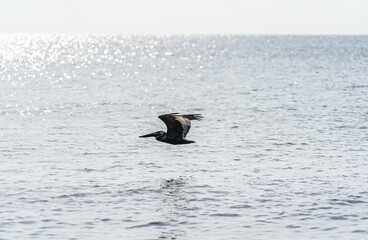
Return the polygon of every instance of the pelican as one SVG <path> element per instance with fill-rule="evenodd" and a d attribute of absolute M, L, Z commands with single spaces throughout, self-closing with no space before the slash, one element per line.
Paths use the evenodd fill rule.
<path fill-rule="evenodd" d="M 155 137 L 159 141 L 175 145 L 180 144 L 189 144 L 195 142 L 185 139 L 190 129 L 191 125 L 191 120 L 198 120 L 200 121 L 203 117 L 199 114 L 186 114 L 172 113 L 170 114 L 166 114 L 158 116 L 167 126 L 167 133 L 163 131 L 159 131 L 155 132 L 145 135 L 139 136 L 140 138 L 151 137 Z"/>

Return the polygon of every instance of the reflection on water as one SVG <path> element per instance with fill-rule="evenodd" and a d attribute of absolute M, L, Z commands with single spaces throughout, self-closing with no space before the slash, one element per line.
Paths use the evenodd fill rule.
<path fill-rule="evenodd" d="M 185 210 L 189 208 L 189 199 L 185 196 L 185 192 L 181 191 L 185 186 L 186 182 L 190 179 L 182 176 L 177 178 L 171 178 L 163 181 L 161 185 L 162 193 L 163 193 L 162 198 L 163 196 L 162 204 L 163 208 L 158 210 L 164 212 L 163 214 L 166 222 L 170 222 L 169 227 L 163 230 L 159 237 L 161 239 L 181 239 L 185 236 L 186 232 L 180 226 L 189 223 L 184 220 L 187 215 Z"/>

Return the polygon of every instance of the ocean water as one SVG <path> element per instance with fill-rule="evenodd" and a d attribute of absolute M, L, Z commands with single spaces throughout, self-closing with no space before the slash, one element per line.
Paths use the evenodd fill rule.
<path fill-rule="evenodd" d="M 175 36 L 55 35 L 1 34 L 0 42 L 0 239 L 314 239 L 368 239 L 368 36 Z M 197 141 L 189 145 L 168 145 L 152 139 L 142 139 L 137 136 L 167 128 L 156 116 L 169 112 L 202 113 L 203 121 L 193 121 L 187 139 Z"/>

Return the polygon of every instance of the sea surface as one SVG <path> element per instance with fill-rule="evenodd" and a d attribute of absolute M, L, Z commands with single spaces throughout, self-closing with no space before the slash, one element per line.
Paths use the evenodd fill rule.
<path fill-rule="evenodd" d="M 1 34 L 0 42 L 0 239 L 230 239 L 267 240 L 272 239 L 368 239 L 368 36 L 151 36 L 40 34 Z M 197 142 L 189 145 L 171 145 L 138 136 L 167 128 L 157 116 L 171 112 L 203 114 L 203 121 L 193 121 L 187 139 Z"/>

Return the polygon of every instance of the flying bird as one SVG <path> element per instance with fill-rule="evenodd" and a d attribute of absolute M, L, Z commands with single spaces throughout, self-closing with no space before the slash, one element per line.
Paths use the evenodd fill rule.
<path fill-rule="evenodd" d="M 180 144 L 189 144 L 195 142 L 185 139 L 190 129 L 191 125 L 191 120 L 198 120 L 200 121 L 203 117 L 199 114 L 184 114 L 172 113 L 170 114 L 166 114 L 158 116 L 167 126 L 167 133 L 163 131 L 159 131 L 148 134 L 147 135 L 139 136 L 140 138 L 151 137 L 155 137 L 159 141 L 175 145 Z"/>

